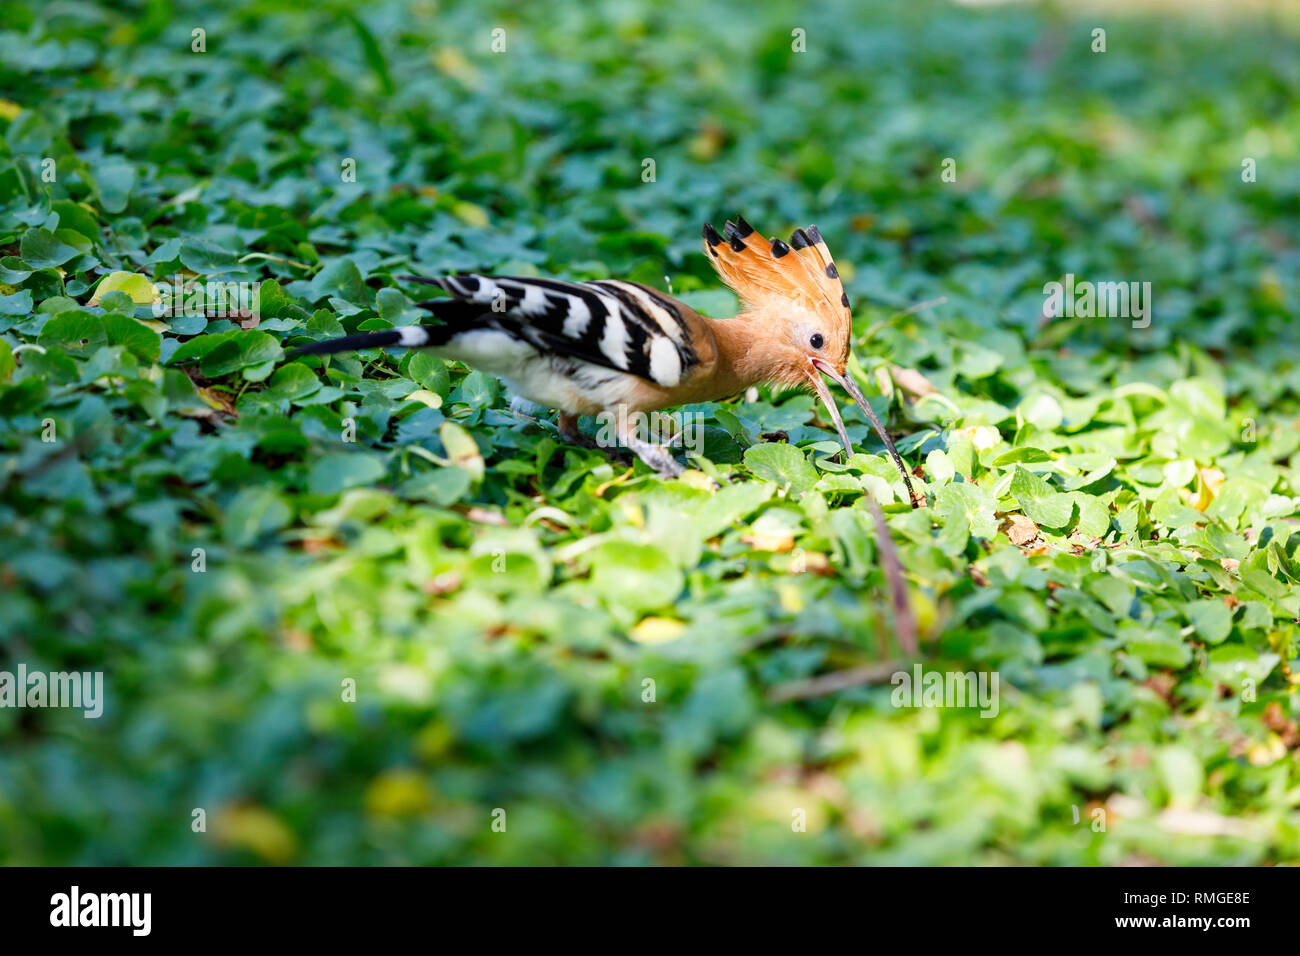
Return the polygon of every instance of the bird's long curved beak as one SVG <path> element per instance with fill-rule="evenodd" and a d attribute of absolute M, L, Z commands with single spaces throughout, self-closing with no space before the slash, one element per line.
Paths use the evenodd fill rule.
<path fill-rule="evenodd" d="M 868 418 L 903 477 L 912 507 L 916 508 L 916 497 L 906 466 L 880 420 L 856 384 L 850 377 L 841 375 L 827 362 L 818 358 L 810 358 L 811 368 L 809 377 L 818 395 L 827 408 L 836 427 L 847 457 L 854 453 L 840 414 L 828 387 L 817 373 L 824 374 L 844 388 Z"/>

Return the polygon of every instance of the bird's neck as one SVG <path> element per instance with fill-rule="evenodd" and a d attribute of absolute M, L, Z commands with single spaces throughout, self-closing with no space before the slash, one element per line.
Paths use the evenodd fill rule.
<path fill-rule="evenodd" d="M 712 399 L 717 400 L 733 396 L 752 386 L 770 380 L 773 363 L 769 331 L 771 326 L 753 312 L 743 312 L 732 319 L 706 319 L 715 342 L 716 356 L 708 388 Z"/>

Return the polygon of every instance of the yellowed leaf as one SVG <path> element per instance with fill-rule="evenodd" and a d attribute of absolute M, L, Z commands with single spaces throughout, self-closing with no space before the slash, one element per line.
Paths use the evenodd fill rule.
<path fill-rule="evenodd" d="M 1265 299 L 1275 305 L 1282 306 L 1286 300 L 1286 294 L 1285 287 L 1277 271 L 1271 267 L 1267 267 L 1259 274 L 1259 289 Z"/>
<path fill-rule="evenodd" d="M 365 793 L 364 801 L 367 812 L 374 817 L 397 818 L 418 816 L 428 811 L 433 805 L 433 793 L 427 781 L 419 772 L 404 768 L 386 770 L 371 781 Z"/>
<path fill-rule="evenodd" d="M 794 537 L 788 534 L 778 533 L 752 532 L 741 537 L 742 541 L 748 544 L 755 550 L 783 553 L 793 550 L 794 544 Z"/>
<path fill-rule="evenodd" d="M 706 162 L 715 158 L 726 143 L 726 134 L 724 128 L 715 120 L 709 119 L 704 122 L 696 135 L 688 142 L 687 147 L 692 158 L 698 161 Z"/>
<path fill-rule="evenodd" d="M 645 528 L 645 513 L 634 496 L 622 496 L 615 503 L 619 510 L 631 526 L 638 528 Z"/>
<path fill-rule="evenodd" d="M 792 558 L 790 569 L 791 573 L 809 573 L 821 576 L 833 576 L 835 572 L 827 555 L 821 552 L 800 549 Z"/>
<path fill-rule="evenodd" d="M 601 484 L 592 492 L 596 498 L 601 498 L 608 489 L 623 484 L 634 476 L 634 468 L 628 468 L 624 473 Z"/>
<path fill-rule="evenodd" d="M 629 633 L 630 639 L 637 643 L 653 645 L 667 643 L 678 639 L 685 630 L 685 623 L 675 619 L 659 617 L 647 617 L 634 626 Z"/>
<path fill-rule="evenodd" d="M 433 62 L 435 67 L 440 73 L 458 80 L 468 86 L 475 86 L 479 79 L 477 70 L 460 49 L 453 46 L 445 46 L 437 49 L 433 54 Z"/>
<path fill-rule="evenodd" d="M 488 214 L 481 206 L 465 201 L 456 201 L 451 208 L 451 213 L 469 225 L 479 228 L 485 228 L 491 224 Z"/>
<path fill-rule="evenodd" d="M 137 305 L 151 305 L 158 299 L 159 291 L 147 277 L 123 271 L 118 271 L 109 274 L 101 279 L 87 305 L 92 307 L 98 305 L 104 295 L 112 291 L 120 291 L 128 294 Z"/>
<path fill-rule="evenodd" d="M 405 397 L 405 401 L 416 401 L 434 409 L 441 409 L 443 402 L 441 396 L 434 392 L 424 389 L 418 389 Z"/>
<path fill-rule="evenodd" d="M 199 387 L 196 391 L 201 400 L 211 409 L 232 415 L 236 412 L 234 406 L 227 394 L 207 387 Z"/>
<path fill-rule="evenodd" d="M 778 589 L 778 594 L 781 607 L 786 613 L 797 614 L 805 608 L 805 603 L 801 591 L 790 583 L 783 583 Z"/>
<path fill-rule="evenodd" d="M 696 469 L 688 469 L 677 479 L 679 483 L 696 489 L 712 493 L 718 490 L 717 484 L 705 473 Z"/>
<path fill-rule="evenodd" d="M 1192 505 L 1196 510 L 1204 512 L 1213 501 L 1225 479 L 1224 473 L 1217 468 L 1212 467 L 1208 468 L 1197 468 L 1197 496 Z"/>
<path fill-rule="evenodd" d="M 283 864 L 290 862 L 297 853 L 297 841 L 295 835 L 283 821 L 270 811 L 262 807 L 250 805 L 233 805 L 220 810 L 213 822 L 213 833 L 218 842 L 224 846 L 247 850 L 268 863 Z"/>
<path fill-rule="evenodd" d="M 448 421 L 441 425 L 439 434 L 447 454 L 454 465 L 468 472 L 475 481 L 481 481 L 485 473 L 485 463 L 478 446 L 469 432 L 456 423 Z"/>
<path fill-rule="evenodd" d="M 455 741 L 455 734 L 447 724 L 440 720 L 435 719 L 427 724 L 415 735 L 413 750 L 423 760 L 432 761 L 439 758 L 448 751 Z"/>

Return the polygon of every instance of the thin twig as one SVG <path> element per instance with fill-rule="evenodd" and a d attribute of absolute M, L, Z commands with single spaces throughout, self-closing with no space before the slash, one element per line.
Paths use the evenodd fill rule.
<path fill-rule="evenodd" d="M 934 306 L 944 304 L 948 301 L 947 296 L 941 296 L 936 298 L 918 303 L 890 317 L 890 322 L 894 319 L 909 315 Z"/>
<path fill-rule="evenodd" d="M 894 622 L 900 645 L 904 652 L 914 657 L 920 653 L 915 620 L 897 551 L 888 529 L 882 509 L 872 493 L 866 490 L 865 496 L 876 527 L 880 562 L 889 585 L 891 600 L 894 610 Z"/>
<path fill-rule="evenodd" d="M 895 673 L 907 666 L 905 661 L 884 661 L 847 669 L 838 670 L 811 678 L 787 682 L 773 687 L 768 694 L 768 699 L 773 702 L 780 702 L 824 696 L 855 687 L 886 682 Z"/>

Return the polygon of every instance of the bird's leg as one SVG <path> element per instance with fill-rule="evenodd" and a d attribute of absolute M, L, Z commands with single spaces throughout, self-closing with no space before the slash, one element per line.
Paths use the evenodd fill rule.
<path fill-rule="evenodd" d="M 557 418 L 557 426 L 560 434 L 568 440 L 573 441 L 580 437 L 577 426 L 578 416 L 563 412 L 559 412 Z"/>
<path fill-rule="evenodd" d="M 557 416 L 556 428 L 560 436 L 567 442 L 576 446 L 602 452 L 613 461 L 625 464 L 629 461 L 625 451 L 618 447 L 610 447 L 595 439 L 581 433 L 578 429 L 578 415 L 560 411 Z"/>
<path fill-rule="evenodd" d="M 588 448 L 599 448 L 600 444 L 593 439 L 582 434 L 578 429 L 578 415 L 563 412 L 559 412 L 557 419 L 557 428 L 561 437 L 572 444 Z"/>
<path fill-rule="evenodd" d="M 628 451 L 632 452 L 658 473 L 667 477 L 676 477 L 685 470 L 673 459 L 671 452 L 663 446 L 643 441 L 637 437 L 634 424 L 626 428 L 627 422 L 617 428 L 618 444 L 612 447 L 581 433 L 578 428 L 579 415 L 559 411 L 555 425 L 529 414 L 512 404 L 510 412 L 522 420 L 547 428 L 554 428 L 562 439 L 576 446 L 601 451 L 615 461 L 626 461 Z"/>
<path fill-rule="evenodd" d="M 685 469 L 676 461 L 670 449 L 666 446 L 642 440 L 637 433 L 636 417 L 627 417 L 620 421 L 618 428 L 618 437 L 620 444 L 632 451 L 653 470 L 663 477 L 674 478 L 683 474 Z"/>
<path fill-rule="evenodd" d="M 535 425 L 545 430 L 553 430 L 568 443 L 585 448 L 600 448 L 599 443 L 581 433 L 577 428 L 578 416 L 562 412 L 558 416 L 557 422 L 553 424 L 547 420 L 529 413 L 525 408 L 536 408 L 534 404 L 524 400 L 512 399 L 509 408 L 510 414 L 524 422 Z"/>

